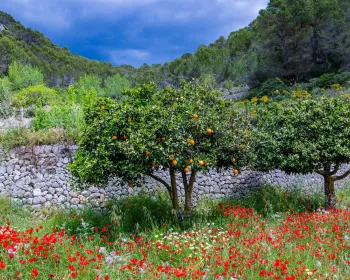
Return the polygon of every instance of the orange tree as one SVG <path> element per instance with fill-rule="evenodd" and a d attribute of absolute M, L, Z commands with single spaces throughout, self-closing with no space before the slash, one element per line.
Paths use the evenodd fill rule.
<path fill-rule="evenodd" d="M 200 171 L 205 172 L 212 168 L 219 169 L 233 167 L 233 173 L 237 175 L 241 167 L 245 165 L 249 146 L 249 137 L 248 122 L 246 118 L 233 109 L 232 103 L 223 99 L 218 92 L 208 90 L 192 83 L 183 83 L 181 89 L 176 89 L 168 87 L 158 91 L 154 84 L 147 84 L 124 92 L 125 96 L 120 103 L 107 98 L 101 98 L 92 106 L 86 109 L 85 115 L 86 127 L 79 145 L 75 160 L 71 165 L 70 169 L 77 183 L 84 183 L 104 185 L 113 177 L 117 177 L 131 185 L 142 184 L 142 178 L 149 176 L 165 187 L 171 198 L 173 209 L 179 210 L 179 201 L 178 188 L 183 187 L 185 195 L 185 213 L 192 209 L 192 196 L 196 175 Z M 157 171 L 161 169 L 169 173 L 170 182 L 158 176 Z M 181 175 L 183 184 L 177 186 L 176 175 Z"/>
<path fill-rule="evenodd" d="M 254 168 L 263 171 L 278 169 L 282 170 L 288 173 L 307 173 L 316 172 L 324 177 L 324 188 L 326 199 L 326 208 L 335 207 L 336 201 L 334 182 L 346 178 L 350 173 L 350 169 L 346 170 L 339 174 L 341 165 L 350 162 L 350 103 L 344 98 L 332 98 L 330 99 L 325 97 L 317 100 L 292 100 L 260 106 L 257 110 L 256 127 L 253 134 L 257 137 L 254 147 L 255 153 Z"/>

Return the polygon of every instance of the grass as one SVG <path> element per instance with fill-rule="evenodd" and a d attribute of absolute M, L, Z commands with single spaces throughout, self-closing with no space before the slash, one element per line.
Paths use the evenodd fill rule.
<path fill-rule="evenodd" d="M 277 188 L 269 187 L 250 193 L 242 199 L 228 200 L 202 201 L 194 210 L 191 221 L 183 230 L 178 226 L 166 196 L 161 193 L 154 198 L 148 196 L 144 193 L 139 196 L 120 201 L 111 202 L 107 213 L 98 213 L 89 208 L 84 209 L 79 212 L 46 212 L 47 216 L 43 219 L 38 219 L 19 206 L 13 205 L 6 199 L 0 199 L 0 279 L 48 279 L 152 279 L 214 279 L 218 278 L 225 279 L 346 279 L 349 271 L 349 243 L 350 229 L 349 225 L 350 213 L 350 183 L 345 188 L 337 192 L 339 212 L 331 214 L 317 210 L 322 203 L 322 198 L 315 195 L 306 196 L 300 192 L 287 193 Z M 24 243 L 29 244 L 27 249 L 22 247 Z M 10 221 L 11 225 L 6 227 L 6 223 Z M 5 230 L 10 239 L 3 234 Z M 2 261 L 5 267 L 1 269 Z"/>
<path fill-rule="evenodd" d="M 31 147 L 43 145 L 51 145 L 55 144 L 64 143 L 73 144 L 74 142 L 76 132 L 74 131 L 66 130 L 58 128 L 50 128 L 43 130 L 34 131 L 34 130 L 27 128 L 22 127 L 18 128 L 13 128 L 1 133 L 0 136 L 0 145 L 4 147 L 5 150 L 10 150 L 16 147 L 22 146 Z"/>

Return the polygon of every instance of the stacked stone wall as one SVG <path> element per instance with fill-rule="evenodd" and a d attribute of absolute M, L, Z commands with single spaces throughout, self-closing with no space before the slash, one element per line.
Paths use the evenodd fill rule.
<path fill-rule="evenodd" d="M 102 208 L 109 199 L 121 199 L 139 193 L 142 188 L 131 188 L 126 184 L 120 183 L 118 179 L 112 180 L 107 187 L 102 189 L 92 186 L 83 190 L 76 190 L 71 185 L 71 176 L 67 169 L 68 163 L 72 160 L 76 147 L 54 146 L 41 146 L 29 148 L 17 148 L 8 153 L 0 150 L 0 195 L 10 197 L 19 204 L 37 209 L 43 207 L 81 207 L 88 202 Z M 265 184 L 276 185 L 288 190 L 299 188 L 307 192 L 323 192 L 323 177 L 317 174 L 299 175 L 301 174 L 288 175 L 278 170 L 266 173 L 247 170 L 243 170 L 239 176 L 234 176 L 232 170 L 219 173 L 211 169 L 207 174 L 199 173 L 195 184 L 193 198 L 195 203 L 199 200 L 205 198 L 238 198 L 253 189 L 261 187 Z M 143 188 L 150 193 L 162 187 L 155 180 L 146 178 Z M 160 171 L 157 175 L 169 182 L 166 172 Z M 337 182 L 338 187 L 342 186 L 346 180 Z M 182 185 L 182 179 L 178 177 L 178 186 Z M 184 195 L 180 186 L 179 191 L 180 195 Z"/>

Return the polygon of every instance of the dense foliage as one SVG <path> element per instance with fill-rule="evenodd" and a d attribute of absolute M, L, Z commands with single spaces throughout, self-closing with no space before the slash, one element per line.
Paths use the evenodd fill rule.
<path fill-rule="evenodd" d="M 350 163 L 350 103 L 344 98 L 323 98 L 319 100 L 308 99 L 293 101 L 277 102 L 262 106 L 257 109 L 257 113 L 255 135 L 257 137 L 255 143 L 255 151 L 256 155 L 254 168 L 265 171 L 276 169 L 280 169 L 290 173 L 302 173 L 304 174 L 314 172 L 318 173 L 324 177 L 326 200 L 326 208 L 336 205 L 335 196 L 334 182 L 345 178 L 350 174 L 350 170 L 344 170 L 339 174 L 339 170 L 342 164 Z"/>
<path fill-rule="evenodd" d="M 106 63 L 88 59 L 77 55 L 73 55 L 67 48 L 61 48 L 53 43 L 41 33 L 24 27 L 20 23 L 15 21 L 10 15 L 0 11 L 0 24 L 3 24 L 7 29 L 0 34 L 0 75 L 8 71 L 8 67 L 12 62 L 17 61 L 35 66 L 41 70 L 45 77 L 45 81 L 48 86 L 66 86 L 71 84 L 78 80 L 81 75 L 86 74 L 95 75 L 101 78 L 105 78 L 120 73 L 117 68 L 113 67 L 111 63 Z"/>
<path fill-rule="evenodd" d="M 234 167 L 236 175 L 239 169 L 246 164 L 247 152 L 249 145 L 249 135 L 247 119 L 234 109 L 231 102 L 225 101 L 218 92 L 207 90 L 192 83 L 183 83 L 181 89 L 167 87 L 158 92 L 155 84 L 149 84 L 129 90 L 125 92 L 126 98 L 119 103 L 108 99 L 99 99 L 96 104 L 89 107 L 85 114 L 86 129 L 80 142 L 76 157 L 71 169 L 72 173 L 81 183 L 107 183 L 110 178 L 118 177 L 123 179 L 131 184 L 135 184 L 142 175 L 150 176 L 166 187 L 172 200 L 174 209 L 179 210 L 179 202 L 175 174 L 180 173 L 182 177 L 185 194 L 185 211 L 190 211 L 192 207 L 192 194 L 197 171 L 206 171 L 210 168 L 221 168 Z M 155 172 L 160 169 L 167 170 L 172 183 L 167 183 L 157 176 Z"/>

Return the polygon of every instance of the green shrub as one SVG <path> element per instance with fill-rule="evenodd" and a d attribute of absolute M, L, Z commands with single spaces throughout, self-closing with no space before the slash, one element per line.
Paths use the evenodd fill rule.
<path fill-rule="evenodd" d="M 350 82 L 350 72 L 343 72 L 338 74 L 334 73 L 327 73 L 317 78 L 311 79 L 309 85 L 309 89 L 316 87 L 323 88 L 328 88 L 335 84 L 338 84 L 342 86 L 346 85 L 349 80 Z"/>
<path fill-rule="evenodd" d="M 43 108 L 38 108 L 35 112 L 35 117 L 32 121 L 31 125 L 34 130 L 38 130 L 52 128 L 62 128 L 66 130 L 70 130 L 79 132 L 82 128 L 83 122 L 83 111 L 81 106 L 75 105 L 66 105 L 64 106 L 54 106 L 47 110 Z"/>
<path fill-rule="evenodd" d="M 79 91 L 83 90 L 88 91 L 94 91 L 99 94 L 102 92 L 101 85 L 101 80 L 99 77 L 92 75 L 88 75 L 84 74 L 86 75 L 81 76 L 75 85 L 76 89 L 80 90 Z"/>
<path fill-rule="evenodd" d="M 278 92 L 282 93 L 284 90 L 288 90 L 288 85 L 287 85 L 279 78 L 271 78 L 262 83 L 262 85 L 258 87 L 251 90 L 249 98 L 251 97 L 268 96 L 270 97 Z"/>
<path fill-rule="evenodd" d="M 111 204 L 112 213 L 112 217 L 119 219 L 120 225 L 120 230 L 123 232 L 132 232 L 137 233 L 154 228 L 159 228 L 165 225 L 168 226 L 176 226 L 176 221 L 175 217 L 172 213 L 172 209 L 170 201 L 165 193 L 159 193 L 153 197 L 144 192 L 142 192 L 136 196 L 133 196 L 127 199 L 116 201 Z"/>
<path fill-rule="evenodd" d="M 13 62 L 9 67 L 9 79 L 12 84 L 12 89 L 15 90 L 21 90 L 28 87 L 37 85 L 42 84 L 44 84 L 44 80 L 42 72 L 37 68 L 26 65 L 23 65 L 17 62 Z"/>
<path fill-rule="evenodd" d="M 47 105 L 51 105 L 60 103 L 61 99 L 60 97 L 55 90 L 49 88 L 41 84 L 42 85 L 39 85 L 31 86 L 27 88 L 22 90 L 15 95 L 12 103 L 14 106 L 23 107 L 36 106 L 41 107 Z"/>
<path fill-rule="evenodd" d="M 103 90 L 104 96 L 110 97 L 117 100 L 121 99 L 122 95 L 122 92 L 126 89 L 130 88 L 130 83 L 126 78 L 119 75 L 115 75 L 107 78 L 104 81 L 104 86 Z"/>
<path fill-rule="evenodd" d="M 350 72 L 343 72 L 341 73 L 336 75 L 335 82 L 334 84 L 340 84 L 342 86 L 346 85 L 349 81 L 350 83 Z"/>
<path fill-rule="evenodd" d="M 12 110 L 10 106 L 11 100 L 11 95 L 10 97 L 12 83 L 11 85 L 11 83 L 7 77 L 0 79 L 0 118 L 6 118 L 12 115 Z"/>
<path fill-rule="evenodd" d="M 66 143 L 70 144 L 74 143 L 74 138 L 72 134 L 62 129 L 53 129 L 34 131 L 24 127 L 20 127 L 18 128 L 13 128 L 6 131 L 0 138 L 0 143 L 4 148 L 6 150 L 10 150 L 16 147 L 21 146 L 32 147 L 40 145 L 51 145 L 61 143 Z"/>

